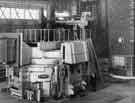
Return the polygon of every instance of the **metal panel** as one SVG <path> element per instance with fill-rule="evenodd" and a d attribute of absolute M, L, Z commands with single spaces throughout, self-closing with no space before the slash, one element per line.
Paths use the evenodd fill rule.
<path fill-rule="evenodd" d="M 10 47 L 15 47 L 16 49 L 12 49 L 11 52 L 13 52 L 13 55 L 10 55 L 10 53 L 6 53 L 6 54 L 9 54 L 9 55 L 6 55 L 6 58 L 10 58 L 12 60 L 15 59 L 15 64 L 20 64 L 20 38 L 21 38 L 21 34 L 20 33 L 0 33 L 0 38 L 6 38 L 7 40 L 11 40 L 10 42 L 7 42 L 7 44 L 9 44 L 9 46 L 7 46 L 6 48 L 9 49 Z M 14 45 L 14 43 L 11 43 L 11 41 L 13 42 L 15 40 L 16 41 L 16 45 Z M 15 58 L 12 59 L 12 56 L 14 56 Z M 9 50 L 6 50 L 6 51 L 10 52 Z M 15 52 L 17 53 L 14 55 Z M 10 56 L 8 57 L 8 56 Z M 13 41 L 12 40 L 13 40 Z M 15 50 L 15 51 L 14 50 Z M 1 52 L 1 51 L 0 51 Z M 16 55 L 16 56 L 15 55 Z M 8 61 L 8 60 L 7 61 Z"/>
<path fill-rule="evenodd" d="M 126 74 L 131 76 L 135 75 L 134 62 L 134 44 L 134 22 L 135 14 L 134 16 L 135 11 L 134 6 L 135 8 L 134 1 L 135 0 L 115 0 L 117 1 L 112 0 L 108 0 L 107 4 L 108 6 L 107 11 L 108 9 L 108 16 L 109 34 L 110 52 L 112 57 L 115 56 L 121 56 L 126 58 L 127 62 L 126 61 L 124 68 L 126 65 L 127 70 L 126 70 L 128 74 Z"/>
<path fill-rule="evenodd" d="M 6 60 L 6 56 L 7 54 L 6 55 L 7 49 L 7 40 L 3 38 L 0 38 L 0 63 L 2 63 L 8 61 Z"/>
<path fill-rule="evenodd" d="M 111 54 L 129 55 L 133 55 L 134 52 L 133 47 L 133 42 L 132 42 L 134 38 L 133 38 L 134 36 L 132 32 L 131 34 L 131 30 L 133 33 L 134 31 L 130 29 L 133 28 L 135 27 L 130 23 L 132 22 L 130 18 L 131 18 L 130 13 L 132 10 L 132 8 L 130 6 L 132 2 L 132 0 L 115 0 L 117 1 L 112 0 L 108 0 L 108 16 L 109 30 L 110 48 Z"/>
<path fill-rule="evenodd" d="M 16 61 L 16 40 L 15 39 L 1 38 L 0 39 L 0 63 L 7 63 L 7 64 L 11 63 L 15 63 Z"/>

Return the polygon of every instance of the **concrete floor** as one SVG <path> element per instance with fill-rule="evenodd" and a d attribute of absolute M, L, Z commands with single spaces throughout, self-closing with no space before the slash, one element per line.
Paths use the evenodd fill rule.
<path fill-rule="evenodd" d="M 132 83 L 132 85 L 125 83 L 114 83 L 109 85 L 103 89 L 100 90 L 96 92 L 91 92 L 87 94 L 89 95 L 81 98 L 79 98 L 72 99 L 67 103 L 135 103 L 135 87 Z M 18 102 L 17 98 L 11 96 L 5 93 L 0 92 L 0 103 L 18 103 Z M 6 84 L 6 83 L 0 83 L 0 88 L 8 86 Z"/>
<path fill-rule="evenodd" d="M 73 101 L 69 103 L 135 103 L 135 86 L 131 85 L 133 86 L 130 85 L 130 86 L 126 84 L 120 84 L 116 83 L 118 84 L 112 84 L 105 88 L 94 93 L 89 93 L 89 95 L 85 97 L 77 99 L 76 99 Z"/>

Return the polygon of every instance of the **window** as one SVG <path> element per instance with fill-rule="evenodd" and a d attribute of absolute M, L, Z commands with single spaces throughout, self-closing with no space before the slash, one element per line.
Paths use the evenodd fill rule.
<path fill-rule="evenodd" d="M 25 19 L 32 19 L 31 11 L 28 9 L 26 10 L 25 11 Z"/>
<path fill-rule="evenodd" d="M 33 18 L 34 19 L 39 19 L 39 10 L 34 9 L 32 10 L 31 8 L 31 15 Z"/>
<path fill-rule="evenodd" d="M 10 18 L 10 9 L 8 8 L 1 7 L 0 10 L 0 18 L 4 19 L 5 18 Z"/>
<path fill-rule="evenodd" d="M 11 17 L 9 18 L 14 19 L 18 19 L 18 16 L 15 8 L 11 8 Z"/>
<path fill-rule="evenodd" d="M 38 20 L 39 18 L 39 9 L 26 9 L 16 8 L 12 8 L 0 7 L 0 19 L 23 19 L 34 20 Z"/>
<path fill-rule="evenodd" d="M 17 8 L 16 10 L 18 14 L 18 19 L 24 19 L 25 15 L 24 14 L 24 9 L 19 9 Z"/>

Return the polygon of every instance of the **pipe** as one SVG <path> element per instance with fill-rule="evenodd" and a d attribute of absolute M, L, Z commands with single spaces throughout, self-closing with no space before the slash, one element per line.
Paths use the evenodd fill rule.
<path fill-rule="evenodd" d="M 118 75 L 110 74 L 111 77 L 124 80 L 135 80 L 135 76 L 122 76 Z"/>

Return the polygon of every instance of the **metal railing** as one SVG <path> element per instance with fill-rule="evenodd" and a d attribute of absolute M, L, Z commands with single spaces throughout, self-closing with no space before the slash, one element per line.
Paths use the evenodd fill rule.
<path fill-rule="evenodd" d="M 18 32 L 23 34 L 23 41 L 26 42 L 33 42 L 48 41 L 63 41 L 78 40 L 82 40 L 88 38 L 92 37 L 91 36 L 91 30 L 86 29 L 82 30 L 80 29 L 76 30 L 68 29 L 17 29 L 17 33 Z"/>

